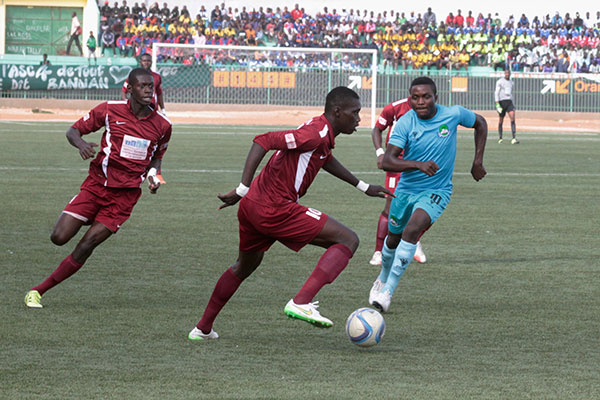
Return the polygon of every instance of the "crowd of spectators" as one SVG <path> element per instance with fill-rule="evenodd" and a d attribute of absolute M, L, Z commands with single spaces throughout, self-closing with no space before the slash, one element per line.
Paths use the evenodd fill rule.
<path fill-rule="evenodd" d="M 289 47 L 363 48 L 379 50 L 380 64 L 388 71 L 429 68 L 467 69 L 471 66 L 489 66 L 499 70 L 509 67 L 516 71 L 531 72 L 600 72 L 600 10 L 593 16 L 588 12 L 572 16 L 568 14 L 528 18 L 524 13 L 517 19 L 512 15 L 504 22 L 497 15 L 458 11 L 439 19 L 430 7 L 424 13 L 389 11 L 378 13 L 366 10 L 351 9 L 338 11 L 327 7 L 311 16 L 297 4 L 292 9 L 276 7 L 238 8 L 226 7 L 224 3 L 209 11 L 203 6 L 193 13 L 185 5 L 181 8 L 155 3 L 149 8 L 137 2 L 130 8 L 125 0 L 112 6 L 106 0 L 101 7 L 101 28 L 100 39 L 102 55 L 108 47 L 116 55 L 128 57 L 152 52 L 152 42 Z M 192 55 L 172 50 L 165 50 L 157 55 L 162 62 L 256 63 L 263 65 L 289 65 L 311 67 L 331 67 L 332 59 L 338 68 L 358 68 L 371 66 L 369 57 L 346 56 L 333 59 L 313 54 L 304 56 L 292 55 L 274 57 L 258 52 L 249 56 L 238 57 L 229 52 L 197 52 Z"/>

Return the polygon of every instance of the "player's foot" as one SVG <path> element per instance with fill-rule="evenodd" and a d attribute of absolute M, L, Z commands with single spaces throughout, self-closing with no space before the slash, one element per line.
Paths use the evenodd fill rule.
<path fill-rule="evenodd" d="M 504 141 L 501 137 L 498 141 L 499 144 L 502 144 Z"/>
<path fill-rule="evenodd" d="M 203 333 L 201 330 L 196 327 L 194 327 L 194 328 L 188 335 L 188 339 L 191 340 L 207 340 L 218 339 L 219 335 L 215 331 L 211 329 L 211 331 L 207 334 Z"/>
<path fill-rule="evenodd" d="M 515 138 L 514 137 L 511 141 L 511 144 L 519 144 L 520 142 Z"/>
<path fill-rule="evenodd" d="M 387 312 L 389 309 L 391 301 L 391 294 L 389 290 L 384 290 L 386 291 L 381 291 L 377 293 L 374 297 L 373 301 L 371 304 L 382 312 Z"/>
<path fill-rule="evenodd" d="M 160 182 L 162 186 L 163 185 L 167 183 L 164 179 L 161 174 L 157 174 L 156 177 Z"/>
<path fill-rule="evenodd" d="M 419 242 L 418 240 L 416 249 L 413 259 L 419 263 L 426 263 L 427 260 L 425 255 L 420 241 Z"/>
<path fill-rule="evenodd" d="M 312 324 L 316 326 L 321 327 L 328 328 L 333 326 L 333 322 L 330 320 L 320 315 L 319 311 L 317 311 L 318 306 L 318 302 L 316 302 L 305 304 L 295 304 L 292 298 L 286 305 L 283 312 L 291 318 L 295 318 L 303 320 Z"/>
<path fill-rule="evenodd" d="M 381 251 L 375 251 L 370 261 L 369 260 L 369 264 L 376 266 L 378 266 L 382 264 L 382 255 Z"/>
<path fill-rule="evenodd" d="M 385 285 L 379 278 L 374 281 L 374 282 L 369 294 L 369 304 L 373 305 L 373 304 L 375 297 L 381 290 Z"/>
<path fill-rule="evenodd" d="M 37 290 L 30 290 L 26 295 L 24 300 L 27 307 L 32 308 L 43 308 L 43 306 L 41 303 L 41 297 L 42 297 Z"/>

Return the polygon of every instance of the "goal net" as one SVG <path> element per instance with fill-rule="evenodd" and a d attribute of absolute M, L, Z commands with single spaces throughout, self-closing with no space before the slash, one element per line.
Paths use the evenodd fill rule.
<path fill-rule="evenodd" d="M 165 101 L 185 103 L 260 105 L 323 107 L 326 94 L 336 86 L 346 86 L 356 91 L 360 96 L 364 114 L 369 115 L 371 128 L 376 123 L 377 49 L 344 49 L 235 46 L 153 43 L 152 52 L 153 70 L 161 74 L 165 91 Z"/>

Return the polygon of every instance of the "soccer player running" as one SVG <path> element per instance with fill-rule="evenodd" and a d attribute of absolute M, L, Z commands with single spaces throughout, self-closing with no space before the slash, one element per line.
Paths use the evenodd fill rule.
<path fill-rule="evenodd" d="M 97 246 L 114 234 L 129 217 L 141 194 L 141 185 L 147 177 L 150 193 L 156 193 L 160 185 L 156 176 L 171 136 L 171 123 L 166 117 L 151 106 L 154 82 L 152 75 L 146 69 L 138 68 L 130 71 L 128 92 L 132 95 L 128 101 L 108 101 L 97 106 L 68 129 L 66 135 L 70 144 L 77 148 L 82 159 L 87 160 L 95 156 L 97 144 L 83 140 L 82 136 L 104 128 L 101 140 L 101 150 L 90 164 L 88 176 L 81 186 L 81 191 L 67 204 L 54 227 L 51 237 L 53 243 L 60 246 L 65 244 L 85 225 L 91 225 L 70 255 L 65 258 L 54 272 L 40 284 L 32 288 L 25 297 L 25 304 L 31 308 L 42 308 L 41 297 L 50 289 L 77 272 L 83 265 Z"/>
<path fill-rule="evenodd" d="M 376 150 L 377 162 L 377 168 L 382 169 L 383 154 L 386 152 L 382 146 L 382 132 L 389 127 L 386 139 L 386 147 L 392 131 L 393 126 L 399 118 L 411 109 L 409 99 L 405 98 L 386 105 L 382 111 L 372 131 L 372 140 Z M 383 243 L 388 233 L 388 218 L 392 197 L 386 195 L 386 202 L 383 210 L 379 217 L 376 234 L 376 244 L 374 253 L 370 261 L 370 265 L 381 265 L 381 251 L 383 247 Z M 385 181 L 386 188 L 392 192 L 395 190 L 397 183 L 401 176 L 401 172 L 386 172 Z M 426 258 L 420 241 L 418 241 L 414 258 L 418 263 L 426 263 Z"/>
<path fill-rule="evenodd" d="M 154 91 L 152 99 L 152 105 L 154 108 L 159 107 L 160 111 L 164 114 L 166 113 L 163 96 L 162 83 L 162 79 L 161 75 L 151 70 L 152 64 L 152 58 L 150 54 L 145 53 L 140 56 L 140 67 L 150 72 L 152 75 L 154 82 Z M 129 94 L 128 90 L 129 82 L 126 78 L 121 91 L 121 96 L 122 100 L 126 100 Z M 162 171 L 159 169 L 156 175 L 161 184 L 167 184 L 162 175 Z"/>
<path fill-rule="evenodd" d="M 327 249 L 298 293 L 285 306 L 284 313 L 291 317 L 300 319 L 320 327 L 331 327 L 333 322 L 319 314 L 317 303 L 312 301 L 319 290 L 326 284 L 332 283 L 346 266 L 358 247 L 359 239 L 355 232 L 321 211 L 298 204 L 298 199 L 305 194 L 321 168 L 338 178 L 356 187 L 370 196 L 383 197 L 391 192 L 381 186 L 367 184 L 356 177 L 341 164 L 332 154 L 336 138 L 340 133 L 352 135 L 360 121 L 359 112 L 361 108 L 359 97 L 354 91 L 345 87 L 336 87 L 327 94 L 324 114 L 308 121 L 295 130 L 269 132 L 255 137 L 247 157 L 239 186 L 227 193 L 217 195 L 222 202 L 220 209 L 240 202 L 238 212 L 240 242 L 238 259 L 218 280 L 201 319 L 187 337 L 192 340 L 217 339 L 219 335 L 212 329 L 215 318 L 245 279 L 249 277 L 260 264 L 265 253 L 276 240 L 297 252 L 309 243 Z M 269 150 L 276 151 L 257 177 L 253 180 L 256 168 Z"/>
<path fill-rule="evenodd" d="M 412 110 L 406 113 L 395 125 L 384 156 L 383 165 L 384 170 L 402 172 L 402 178 L 396 188 L 390 211 L 389 232 L 382 250 L 382 269 L 370 292 L 368 303 L 387 313 L 391 300 L 399 280 L 414 256 L 419 235 L 426 230 L 441 216 L 449 202 L 452 191 L 452 178 L 457 148 L 457 125 L 475 129 L 475 156 L 470 173 L 477 182 L 487 174 L 483 164 L 483 158 L 487 135 L 487 122 L 483 117 L 461 106 L 448 107 L 436 104 L 438 96 L 435 82 L 427 77 L 419 77 L 411 82 L 409 99 Z M 398 156 L 403 153 L 403 159 Z"/>
<path fill-rule="evenodd" d="M 510 77 L 511 73 L 509 69 L 506 69 L 504 73 L 504 77 L 499 79 L 496 84 L 495 91 L 495 95 L 496 109 L 499 114 L 498 130 L 499 134 L 499 138 L 498 143 L 503 143 L 503 123 L 505 115 L 508 114 L 511 121 L 511 127 L 512 137 L 511 144 L 518 144 L 519 142 L 516 138 L 515 108 L 512 95 L 513 83 Z"/>

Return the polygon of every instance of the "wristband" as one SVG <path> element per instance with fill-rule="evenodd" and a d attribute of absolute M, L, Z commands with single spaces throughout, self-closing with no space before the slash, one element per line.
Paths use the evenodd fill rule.
<path fill-rule="evenodd" d="M 358 185 L 357 183 L 356 188 L 365 193 L 368 189 L 370 185 L 361 180 L 359 180 Z"/>
<path fill-rule="evenodd" d="M 385 154 L 385 150 L 382 148 L 378 148 L 376 151 L 376 156 L 378 157 Z"/>
<path fill-rule="evenodd" d="M 243 197 L 248 193 L 249 189 L 250 188 L 246 186 L 242 183 L 240 183 L 238 187 L 235 190 L 236 194 L 241 197 Z"/>
<path fill-rule="evenodd" d="M 155 177 L 157 174 L 157 169 L 153 167 L 148 170 L 147 176 L 150 177 L 150 176 Z"/>

